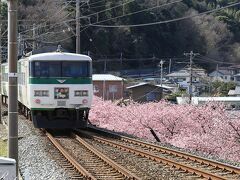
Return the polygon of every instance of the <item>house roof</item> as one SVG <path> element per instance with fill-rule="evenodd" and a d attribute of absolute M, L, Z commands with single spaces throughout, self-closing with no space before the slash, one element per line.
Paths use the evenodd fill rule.
<path fill-rule="evenodd" d="M 156 79 L 154 78 L 146 78 L 142 80 L 146 81 L 154 81 Z"/>
<path fill-rule="evenodd" d="M 240 86 L 236 86 L 235 89 L 235 94 L 240 94 Z"/>
<path fill-rule="evenodd" d="M 240 65 L 233 65 L 228 67 L 231 69 L 239 69 L 240 67 Z"/>
<path fill-rule="evenodd" d="M 195 100 L 200 101 L 221 101 L 225 102 L 228 101 L 229 103 L 229 101 L 233 102 L 238 101 L 236 102 L 240 102 L 240 97 L 193 97 L 194 100 L 197 101 Z"/>
<path fill-rule="evenodd" d="M 166 89 L 171 90 L 175 88 L 173 87 L 172 87 L 164 85 L 160 86 L 162 85 L 156 85 L 145 82 L 141 82 L 141 83 L 127 87 L 126 89 L 132 89 L 133 88 L 142 86 L 147 85 L 155 86 L 160 88 L 163 87 L 161 88 Z"/>
<path fill-rule="evenodd" d="M 221 75 L 231 75 L 231 72 L 227 70 L 216 70 L 212 72 L 208 75 L 211 76 L 216 76 L 220 74 Z"/>
<path fill-rule="evenodd" d="M 190 72 L 189 72 L 186 70 L 179 70 L 181 71 L 174 72 L 166 75 L 166 77 L 190 77 Z M 195 77 L 201 76 L 201 75 L 195 72 L 192 72 L 192 75 Z"/>
<path fill-rule="evenodd" d="M 215 70 L 215 71 L 212 72 L 208 75 L 211 77 L 219 76 L 220 75 L 224 75 L 224 74 L 220 72 Z"/>
<path fill-rule="evenodd" d="M 229 90 L 228 95 L 235 95 L 235 90 Z"/>
<path fill-rule="evenodd" d="M 175 89 L 176 88 L 164 85 L 160 86 L 162 85 L 155 85 L 159 87 L 160 87 L 171 90 L 171 89 Z"/>
<path fill-rule="evenodd" d="M 236 86 L 235 89 L 236 90 L 229 90 L 228 95 L 240 95 L 240 86 Z"/>
<path fill-rule="evenodd" d="M 146 82 L 141 82 L 141 83 L 127 87 L 126 88 L 126 89 L 130 89 L 141 86 L 149 84 L 150 85 L 152 85 Z"/>
<path fill-rule="evenodd" d="M 120 77 L 109 74 L 93 74 L 92 76 L 92 80 L 95 81 L 124 81 L 125 79 Z"/>
<path fill-rule="evenodd" d="M 189 77 L 190 75 L 190 73 L 186 72 L 182 72 L 178 71 L 180 72 L 175 72 L 165 75 L 168 77 Z"/>
<path fill-rule="evenodd" d="M 240 76 L 240 72 L 239 74 L 234 75 L 236 78 L 236 76 Z"/>
<path fill-rule="evenodd" d="M 214 102 L 212 101 L 219 102 L 224 102 L 228 103 L 235 102 L 239 103 L 240 101 L 240 97 L 192 97 L 192 104 L 199 104 L 199 102 Z M 189 97 L 178 97 L 176 98 L 178 103 L 179 104 L 185 104 L 189 101 Z"/>

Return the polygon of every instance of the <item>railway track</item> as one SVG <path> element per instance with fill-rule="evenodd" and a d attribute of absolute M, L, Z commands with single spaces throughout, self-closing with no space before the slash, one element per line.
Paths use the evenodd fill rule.
<path fill-rule="evenodd" d="M 160 163 L 173 167 L 177 170 L 184 172 L 187 176 L 191 174 L 193 178 L 203 178 L 215 180 L 229 180 L 240 179 L 240 168 L 221 163 L 204 158 L 193 155 L 179 151 L 145 142 L 131 138 L 123 136 L 114 136 L 117 138 L 112 138 L 113 136 L 112 134 L 108 134 L 106 138 L 106 131 L 104 137 L 100 136 L 103 134 L 100 131 L 96 134 L 84 131 L 79 132 L 91 137 L 96 141 L 107 145 L 113 147 L 120 149 L 151 160 Z M 99 137 L 99 132 L 101 133 Z"/>
<path fill-rule="evenodd" d="M 122 179 L 129 179 L 136 180 L 141 179 L 120 165 L 116 163 L 87 143 L 87 142 L 77 135 L 71 133 L 71 138 L 69 137 L 65 138 L 63 137 L 54 137 L 51 133 L 47 132 L 46 133 L 47 136 L 54 145 L 65 158 L 67 160 L 63 160 L 63 167 L 69 168 L 72 173 L 72 179 L 89 179 L 94 180 L 99 179 L 109 179 L 113 180 Z M 61 160 L 61 158 L 58 159 Z"/>

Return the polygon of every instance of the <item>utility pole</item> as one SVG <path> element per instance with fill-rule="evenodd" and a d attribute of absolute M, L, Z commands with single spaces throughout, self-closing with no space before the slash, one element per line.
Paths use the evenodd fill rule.
<path fill-rule="evenodd" d="M 123 64 L 123 55 L 122 51 L 120 55 L 120 59 L 121 65 L 120 63 L 121 67 L 120 65 L 121 70 L 120 71 L 122 76 L 122 74 L 123 68 L 122 70 Z"/>
<path fill-rule="evenodd" d="M 163 90 L 162 86 L 163 78 L 163 64 L 164 62 L 161 58 L 161 62 L 160 60 L 159 65 L 161 69 L 160 79 L 161 93 L 161 98 L 160 96 L 161 100 L 163 96 Z"/>
<path fill-rule="evenodd" d="M 122 8 L 122 15 L 125 15 L 125 7 L 123 3 Z"/>
<path fill-rule="evenodd" d="M 18 56 L 21 56 L 23 51 L 22 44 L 22 37 L 21 33 L 18 33 Z"/>
<path fill-rule="evenodd" d="M 107 59 L 105 59 L 104 64 L 104 73 L 106 73 L 107 69 Z"/>
<path fill-rule="evenodd" d="M 155 62 L 156 58 L 154 53 L 152 59 L 154 66 L 155 68 Z M 157 73 L 158 69 L 159 68 L 153 70 L 153 76 L 155 76 L 155 70 Z M 157 66 L 156 65 L 156 67 L 157 67 Z"/>
<path fill-rule="evenodd" d="M 2 99 L 1 84 L 2 72 L 1 68 L 2 70 L 1 66 L 2 60 L 2 42 L 1 44 L 2 35 L 1 37 L 2 31 L 2 21 L 1 23 L 2 17 L 1 15 L 2 11 L 1 13 L 2 8 L 1 4 L 1 0 L 0 1 L 0 123 L 2 123 Z"/>
<path fill-rule="evenodd" d="M 97 12 L 97 23 L 99 20 L 99 14 Z"/>
<path fill-rule="evenodd" d="M 34 22 L 33 27 L 33 48 L 31 49 L 35 50 L 36 48 L 36 25 Z"/>
<path fill-rule="evenodd" d="M 193 58 L 198 55 L 200 54 L 198 53 L 193 53 L 193 51 L 189 52 L 191 53 L 184 53 L 185 56 L 189 56 L 190 58 L 190 82 L 188 91 L 189 95 L 189 104 L 191 104 L 192 98 L 192 84 L 193 74 L 192 70 Z"/>
<path fill-rule="evenodd" d="M 8 111 L 8 154 L 9 158 L 12 158 L 16 160 L 16 172 L 17 172 L 16 176 L 17 178 L 18 170 L 18 100 L 17 96 L 18 92 L 17 81 L 17 48 L 17 17 L 18 1 L 16 0 L 8 0 L 8 67 L 9 71 L 8 76 L 9 82 Z"/>
<path fill-rule="evenodd" d="M 162 88 L 163 76 L 163 63 L 164 63 L 162 59 L 160 62 L 161 71 L 161 75 L 160 84 Z"/>
<path fill-rule="evenodd" d="M 80 0 L 76 0 L 76 53 L 79 54 L 80 54 Z"/>
<path fill-rule="evenodd" d="M 169 75 L 171 72 L 171 59 L 170 57 L 169 64 Z"/>

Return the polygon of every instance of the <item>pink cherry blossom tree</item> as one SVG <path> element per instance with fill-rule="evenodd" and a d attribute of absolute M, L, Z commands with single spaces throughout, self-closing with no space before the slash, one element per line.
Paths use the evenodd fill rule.
<path fill-rule="evenodd" d="M 101 98 L 95 97 L 89 118 L 92 124 L 100 127 L 119 132 L 124 132 L 142 138 L 153 140 L 156 140 L 150 130 L 154 131 L 162 143 L 169 143 L 175 146 L 200 152 L 211 155 L 218 156 L 222 158 L 240 162 L 240 120 L 239 122 L 240 113 L 231 114 L 225 110 L 225 106 L 222 104 L 218 104 L 213 102 L 203 105 L 198 106 L 188 105 L 180 105 L 172 104 L 166 101 L 154 102 L 146 103 L 142 104 L 131 102 L 128 105 L 120 106 L 110 101 L 103 101 Z"/>

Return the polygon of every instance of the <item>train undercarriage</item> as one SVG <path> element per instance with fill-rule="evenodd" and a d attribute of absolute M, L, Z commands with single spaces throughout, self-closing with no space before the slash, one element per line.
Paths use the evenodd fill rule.
<path fill-rule="evenodd" d="M 59 108 L 55 108 L 57 109 L 47 110 L 31 110 L 31 115 L 34 126 L 34 127 L 39 128 L 85 128 L 87 125 L 87 123 L 89 111 L 88 109 L 73 109 Z"/>
<path fill-rule="evenodd" d="M 89 111 L 89 108 L 79 109 L 56 108 L 54 109 L 33 109 L 31 110 L 29 109 L 21 103 L 19 101 L 18 105 L 18 109 L 19 113 L 23 114 L 26 118 L 31 120 L 33 123 L 35 128 L 42 128 L 57 129 L 78 128 L 83 128 L 87 127 Z M 7 105 L 7 96 L 2 96 L 2 103 L 6 105 Z"/>

